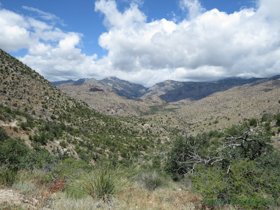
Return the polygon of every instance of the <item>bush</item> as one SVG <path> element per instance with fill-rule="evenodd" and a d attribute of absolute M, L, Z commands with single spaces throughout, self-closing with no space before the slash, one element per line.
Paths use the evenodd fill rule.
<path fill-rule="evenodd" d="M 256 127 L 257 125 L 258 124 L 256 119 L 255 118 L 251 118 L 249 121 L 249 125 L 252 126 Z"/>
<path fill-rule="evenodd" d="M 171 175 L 173 180 L 178 181 L 182 176 L 182 175 L 186 173 L 186 171 L 185 167 L 180 164 L 179 162 L 184 162 L 188 158 L 187 155 L 182 155 L 180 154 L 185 154 L 188 149 L 189 149 L 188 145 L 186 141 L 183 137 L 179 137 L 174 141 L 174 145 L 171 150 L 168 154 L 167 162 L 166 162 L 164 170 L 169 174 Z"/>
<path fill-rule="evenodd" d="M 280 126 L 280 114 L 279 112 L 276 116 L 275 114 L 276 124 L 278 126 Z"/>
<path fill-rule="evenodd" d="M 154 190 L 159 187 L 163 186 L 165 183 L 164 178 L 160 176 L 160 174 L 158 172 L 154 171 L 153 172 L 145 173 L 141 174 L 140 177 L 140 182 L 144 185 L 146 189 L 150 190 Z"/>
<path fill-rule="evenodd" d="M 266 193 L 266 188 L 272 186 L 270 183 L 271 179 L 264 179 L 267 177 L 262 169 L 257 168 L 253 161 L 244 160 L 240 162 L 233 165 L 230 172 L 229 180 L 230 186 L 228 194 L 229 197 L 234 200 L 254 200 L 258 201 L 263 200 L 269 200 L 274 202 L 272 196 Z M 266 209 L 266 205 L 259 202 L 248 204 L 246 203 L 241 206 L 246 209 Z M 272 176 L 271 178 L 275 179 Z"/>
<path fill-rule="evenodd" d="M 5 166 L 1 165 L 3 166 L 0 166 L 0 186 L 2 185 L 6 186 L 10 186 L 14 183 L 16 179 L 17 171 L 16 169 L 10 169 Z"/>
<path fill-rule="evenodd" d="M 264 126 L 266 131 L 268 132 L 272 129 L 271 128 L 270 122 L 266 122 Z"/>
<path fill-rule="evenodd" d="M 30 152 L 30 150 L 24 142 L 20 139 L 9 139 L 6 141 L 1 145 L 0 146 L 0 163 L 7 166 L 10 169 L 14 169 L 18 170 L 19 169 L 24 168 L 25 160 L 24 156 L 25 158 Z"/>
<path fill-rule="evenodd" d="M 3 142 L 9 138 L 9 137 L 6 132 L 1 126 L 0 129 L 0 142 Z"/>
<path fill-rule="evenodd" d="M 60 143 L 60 147 L 61 145 L 64 149 L 65 148 L 68 146 L 68 143 L 64 141 L 61 141 Z"/>
<path fill-rule="evenodd" d="M 265 113 L 265 115 L 264 113 L 261 119 L 263 121 L 261 122 L 270 121 L 273 119 L 273 114 L 269 113 Z"/>
<path fill-rule="evenodd" d="M 203 195 L 204 198 L 208 200 L 222 200 L 227 197 L 226 196 L 226 192 L 228 187 L 228 182 L 224 172 L 217 167 L 206 167 L 202 165 L 197 165 L 195 168 L 195 174 L 189 176 L 185 179 L 191 179 L 192 183 L 192 188 L 197 192 L 198 192 Z"/>
<path fill-rule="evenodd" d="M 79 182 L 85 192 L 93 198 L 101 199 L 105 202 L 110 201 L 112 197 L 113 196 L 120 192 L 124 189 L 124 187 L 128 185 L 128 181 L 125 179 L 124 175 L 124 171 L 120 170 L 120 168 L 115 168 L 114 170 L 112 165 L 108 164 L 102 164 L 98 166 L 92 171 L 93 172 L 83 174 L 81 180 L 77 182 Z"/>
<path fill-rule="evenodd" d="M 243 160 L 233 164 L 228 173 L 218 166 L 212 167 L 206 167 L 202 165 L 198 165 L 196 168 L 196 174 L 188 176 L 192 181 L 192 185 L 195 192 L 199 193 L 203 196 L 205 200 L 220 201 L 230 200 L 231 201 L 246 201 L 242 204 L 234 203 L 230 203 L 236 206 L 240 206 L 245 209 L 266 209 L 269 203 L 260 203 L 261 200 L 269 201 L 270 204 L 275 203 L 278 198 L 279 192 L 279 184 L 274 180 L 277 180 L 277 175 L 271 173 L 267 174 L 264 170 L 257 167 L 254 161 Z M 253 201 L 255 200 L 257 202 L 246 203 L 247 200 Z M 278 193 L 273 196 L 273 189 Z"/>

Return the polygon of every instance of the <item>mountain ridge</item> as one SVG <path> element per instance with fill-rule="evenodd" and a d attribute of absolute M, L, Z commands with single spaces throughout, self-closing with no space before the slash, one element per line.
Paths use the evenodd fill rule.
<path fill-rule="evenodd" d="M 129 99 L 144 99 L 155 95 L 160 97 L 163 100 L 169 102 L 174 102 L 186 99 L 191 100 L 189 101 L 199 100 L 208 96 L 216 92 L 224 91 L 237 86 L 241 86 L 247 84 L 257 84 L 280 78 L 280 75 L 276 75 L 268 78 L 251 78 L 231 77 L 216 81 L 210 82 L 183 82 L 172 80 L 168 80 L 158 83 L 154 85 L 149 88 L 145 88 L 143 85 L 137 84 L 132 83 L 125 80 L 122 80 L 116 77 L 110 77 L 100 80 L 94 78 L 86 79 L 81 79 L 77 81 L 72 80 L 52 82 L 52 84 L 57 85 L 66 84 L 79 85 L 88 84 L 98 86 L 100 89 L 113 91 L 120 96 L 123 96 Z"/>

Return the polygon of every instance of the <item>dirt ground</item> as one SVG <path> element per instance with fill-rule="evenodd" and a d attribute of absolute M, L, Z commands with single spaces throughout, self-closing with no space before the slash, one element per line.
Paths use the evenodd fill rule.
<path fill-rule="evenodd" d="M 37 209 L 36 206 L 37 201 L 35 199 L 32 201 L 25 199 L 24 196 L 15 190 L 13 189 L 3 188 L 1 189 L 0 190 L 0 209 L 5 209 L 10 207 L 19 206 L 20 206 L 25 209 Z"/>

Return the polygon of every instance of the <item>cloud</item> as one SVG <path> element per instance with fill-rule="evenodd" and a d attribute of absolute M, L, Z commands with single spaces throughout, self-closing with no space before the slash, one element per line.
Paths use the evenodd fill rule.
<path fill-rule="evenodd" d="M 280 27 L 279 22 L 280 18 L 277 5 L 277 0 L 260 0 L 255 8 L 244 8 L 231 14 L 221 12 L 217 9 L 206 11 L 197 0 L 181 0 L 180 6 L 183 11 L 188 11 L 188 16 L 181 21 L 175 21 L 160 19 L 148 22 L 145 14 L 141 12 L 136 3 L 131 3 L 129 8 L 122 12 L 117 9 L 116 1 L 110 0 L 100 0 L 95 2 L 95 11 L 104 14 L 104 23 L 108 31 L 100 35 L 98 42 L 100 46 L 108 51 L 107 55 L 98 59 L 96 54 L 92 55 L 86 55 L 82 53 L 80 47 L 82 43 L 83 34 L 75 32 L 64 32 L 46 21 L 40 21 L 33 17 L 26 17 L 4 9 L 0 9 L 0 47 L 7 51 L 14 51 L 24 48 L 28 48 L 28 54 L 20 58 L 25 63 L 29 65 L 49 80 L 74 79 L 89 77 L 94 77 L 100 79 L 107 76 L 116 76 L 123 79 L 149 86 L 168 79 L 183 81 L 210 81 L 232 76 L 253 77 L 266 77 L 279 74 L 280 64 Z"/>
<path fill-rule="evenodd" d="M 28 31 L 29 25 L 22 16 L 19 15 L 10 11 L 1 8 L 0 13 L 0 44 L 1 48 L 7 51 L 16 51 L 22 48 L 28 48 L 32 44 L 32 40 L 30 38 L 30 32 Z"/>
<path fill-rule="evenodd" d="M 167 69 L 171 69 L 172 74 L 168 73 L 168 78 L 172 78 L 178 80 L 211 80 L 233 76 L 253 77 L 262 76 L 271 76 L 277 74 L 279 62 L 277 58 L 280 48 L 280 26 L 273 23 L 277 23 L 279 11 L 276 6 L 276 1 L 272 0 L 265 1 L 261 0 L 258 8 L 242 9 L 231 14 L 224 13 L 216 9 L 206 11 L 197 0 L 182 0 L 180 4 L 181 9 L 188 10 L 188 17 L 182 21 L 177 23 L 163 19 L 154 21 L 147 23 L 145 19 L 140 22 L 128 22 L 120 27 L 117 25 L 112 24 L 107 33 L 103 33 L 99 39 L 99 44 L 109 52 L 107 57 L 102 60 L 110 62 L 108 69 L 125 72 L 129 75 L 135 72 L 153 71 L 154 75 L 160 74 L 162 78 L 166 78 L 161 74 L 167 74 Z M 118 12 L 115 4 L 111 1 L 100 0 L 96 5 L 110 3 L 112 6 L 97 8 L 105 15 L 105 19 L 110 19 L 110 11 L 114 11 Z"/>
<path fill-rule="evenodd" d="M 64 25 L 63 21 L 64 23 L 64 21 L 55 15 L 53 14 L 42 11 L 36 8 L 26 6 L 22 6 L 23 9 L 34 12 L 38 13 L 42 19 L 55 22 L 58 22 L 62 25 Z"/>
<path fill-rule="evenodd" d="M 180 8 L 184 11 L 188 10 L 188 16 L 191 20 L 192 19 L 203 13 L 205 10 L 201 5 L 199 1 L 197 0 L 180 0 L 179 3 Z"/>
<path fill-rule="evenodd" d="M 111 0 L 107 1 L 106 0 L 102 0 L 100 1 L 96 1 L 95 6 L 95 11 L 100 11 L 105 15 L 105 19 L 104 24 L 109 28 L 113 28 L 111 27 L 118 28 L 127 27 L 127 26 L 146 21 L 146 16 L 142 13 L 140 11 L 137 4 L 133 3 L 130 4 L 130 8 L 126 10 L 123 14 L 117 10 L 117 6 L 115 1 Z"/>

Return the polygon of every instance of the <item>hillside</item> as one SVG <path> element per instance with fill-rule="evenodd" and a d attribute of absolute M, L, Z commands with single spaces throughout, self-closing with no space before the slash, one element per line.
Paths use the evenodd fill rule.
<path fill-rule="evenodd" d="M 221 130 L 234 124 L 239 124 L 252 118 L 260 118 L 265 114 L 271 114 L 269 115 L 277 114 L 280 110 L 280 79 L 276 79 L 279 77 L 274 77 L 273 79 L 269 79 L 265 81 L 259 81 L 241 86 L 235 87 L 225 91 L 217 92 L 197 101 L 183 100 L 176 102 L 172 102 L 162 106 L 153 107 L 156 111 L 153 116 L 145 116 L 144 118 L 151 122 L 154 121 L 159 122 L 168 121 L 169 116 L 177 117 L 188 130 L 189 134 L 196 134 L 202 132 L 209 131 L 213 129 Z M 181 129 L 184 128 L 178 125 Z"/>
<path fill-rule="evenodd" d="M 117 79 L 119 78 L 113 77 L 109 77 L 102 80 L 97 80 L 93 78 L 87 79 L 80 79 L 77 81 L 68 80 L 66 81 L 62 81 L 52 82 L 52 84 L 56 86 L 59 85 L 63 84 L 76 85 L 80 85 L 87 84 L 97 86 L 101 89 L 104 90 L 108 90 L 113 91 L 120 96 L 123 96 L 129 99 L 138 98 L 140 98 L 146 91 L 148 89 L 141 85 L 128 82 L 128 81 Z"/>
<path fill-rule="evenodd" d="M 229 78 L 227 79 L 222 80 L 215 82 L 186 82 L 183 84 L 185 85 L 173 90 L 171 90 L 160 96 L 163 100 L 170 102 L 175 102 L 181 100 L 187 99 L 193 101 L 202 99 L 214 93 L 224 91 L 234 87 L 252 83 L 256 82 L 261 83 L 267 81 L 267 79 L 261 78 L 242 79 L 240 78 Z M 270 79 L 272 80 L 276 80 L 274 79 L 280 78 L 280 76 L 276 76 L 276 77 Z"/>
<path fill-rule="evenodd" d="M 127 116 L 140 116 L 150 112 L 150 106 L 155 106 L 165 104 L 167 103 L 161 99 L 157 96 L 153 96 L 142 100 L 140 99 L 135 100 L 120 96 L 113 91 L 100 89 L 100 86 L 91 85 L 89 84 L 77 85 L 67 84 L 63 84 L 56 87 L 68 95 L 74 98 L 85 102 L 92 108 L 104 114 L 110 115 Z"/>
<path fill-rule="evenodd" d="M 166 80 L 168 81 L 161 82 L 156 84 L 149 88 L 146 92 L 141 98 L 146 98 L 154 95 L 159 96 L 166 94 L 168 91 L 175 90 L 179 88 L 184 86 L 184 83 L 182 82 L 170 80 Z"/>
<path fill-rule="evenodd" d="M 74 155 L 88 161 L 95 160 L 101 158 L 114 157 L 115 160 L 120 160 L 132 162 L 134 157 L 135 158 L 154 151 L 150 150 L 157 147 L 156 141 L 159 137 L 163 139 L 170 139 L 172 132 L 167 130 L 159 125 L 145 124 L 143 120 L 134 118 L 128 118 L 126 119 L 107 116 L 88 107 L 86 103 L 74 99 L 68 96 L 55 87 L 36 72 L 1 50 L 0 53 L 0 76 L 1 80 L 0 87 L 0 98 L 1 104 L 0 111 L 0 126 L 3 127 L 9 136 L 22 138 L 31 149 L 46 149 L 53 154 L 61 157 L 65 156 Z"/>
<path fill-rule="evenodd" d="M 185 100 L 167 103 L 155 95 L 139 100 L 129 99 L 120 96 L 110 89 L 106 90 L 93 84 L 85 84 L 83 80 L 54 86 L 33 70 L 1 50 L 0 55 L 0 177 L 0 209 L 77 209 L 77 205 L 81 209 L 179 209 L 214 209 L 213 201 L 234 200 L 261 200 L 265 199 L 265 203 L 239 203 L 221 204 L 221 209 L 275 209 L 280 206 L 279 194 L 280 154 L 276 148 L 280 148 L 279 142 L 280 122 L 280 79 L 260 81 L 217 92 L 197 101 Z M 108 116 L 114 114 L 123 116 Z"/>

